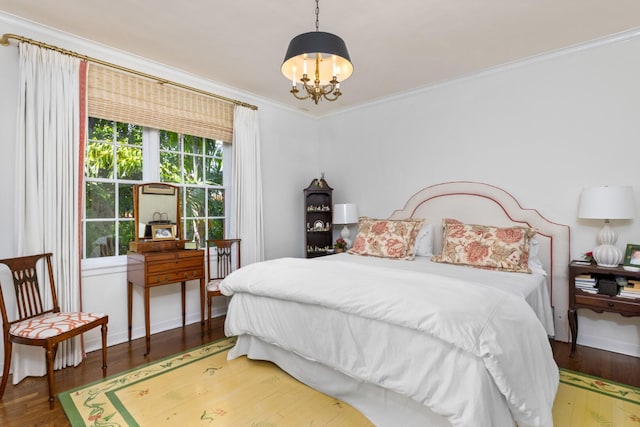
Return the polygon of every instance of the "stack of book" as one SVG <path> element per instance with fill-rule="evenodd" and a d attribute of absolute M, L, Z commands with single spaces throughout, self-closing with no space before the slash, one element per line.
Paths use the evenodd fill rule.
<path fill-rule="evenodd" d="M 627 279 L 626 285 L 620 289 L 619 296 L 626 298 L 640 298 L 640 280 Z"/>
<path fill-rule="evenodd" d="M 580 274 L 575 277 L 575 286 L 582 291 L 590 293 L 597 293 L 596 284 L 598 279 L 589 274 Z"/>

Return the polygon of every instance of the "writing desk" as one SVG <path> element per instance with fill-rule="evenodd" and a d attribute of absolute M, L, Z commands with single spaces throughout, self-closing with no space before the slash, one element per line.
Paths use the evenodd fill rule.
<path fill-rule="evenodd" d="M 130 251 L 127 256 L 127 276 L 128 286 L 127 293 L 128 315 L 128 339 L 130 343 L 132 336 L 132 296 L 134 285 L 142 287 L 144 291 L 144 306 L 146 351 L 145 356 L 150 353 L 150 325 L 149 304 L 151 288 L 180 282 L 182 298 L 182 322 L 184 328 L 186 315 L 185 300 L 185 289 L 186 281 L 199 279 L 200 283 L 201 337 L 204 336 L 205 314 L 205 295 L 206 287 L 205 280 L 204 257 L 202 250 L 170 250 L 166 251 L 139 253 Z"/>

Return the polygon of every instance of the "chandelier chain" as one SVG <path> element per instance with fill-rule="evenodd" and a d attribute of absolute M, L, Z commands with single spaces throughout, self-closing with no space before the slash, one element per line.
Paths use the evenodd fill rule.
<path fill-rule="evenodd" d="M 316 32 L 320 31 L 319 30 L 319 0 L 316 0 L 316 7 L 315 11 L 316 17 L 315 28 L 316 26 Z"/>

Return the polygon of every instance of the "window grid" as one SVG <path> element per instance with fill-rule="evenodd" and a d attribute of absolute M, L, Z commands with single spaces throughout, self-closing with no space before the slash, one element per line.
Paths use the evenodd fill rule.
<path fill-rule="evenodd" d="M 206 239 L 223 237 L 225 226 L 225 191 L 223 175 L 223 157 L 228 148 L 221 141 L 158 130 L 102 119 L 89 118 L 87 149 L 85 156 L 85 184 L 82 231 L 83 235 L 83 258 L 92 258 L 125 255 L 130 241 L 134 239 L 133 196 L 133 185 L 151 181 L 160 181 L 174 184 L 181 188 L 182 238 L 196 241 L 200 248 L 204 247 Z"/>

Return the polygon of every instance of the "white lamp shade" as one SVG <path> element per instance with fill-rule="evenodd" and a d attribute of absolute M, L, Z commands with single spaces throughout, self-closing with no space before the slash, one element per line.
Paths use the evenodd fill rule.
<path fill-rule="evenodd" d="M 578 215 L 579 218 L 588 219 L 632 219 L 635 215 L 635 205 L 632 187 L 627 186 L 601 186 L 597 187 L 591 187 L 583 190 L 580 196 Z"/>
<path fill-rule="evenodd" d="M 333 220 L 334 224 L 353 224 L 358 223 L 358 214 L 357 205 L 350 203 L 345 204 L 334 204 Z"/>

